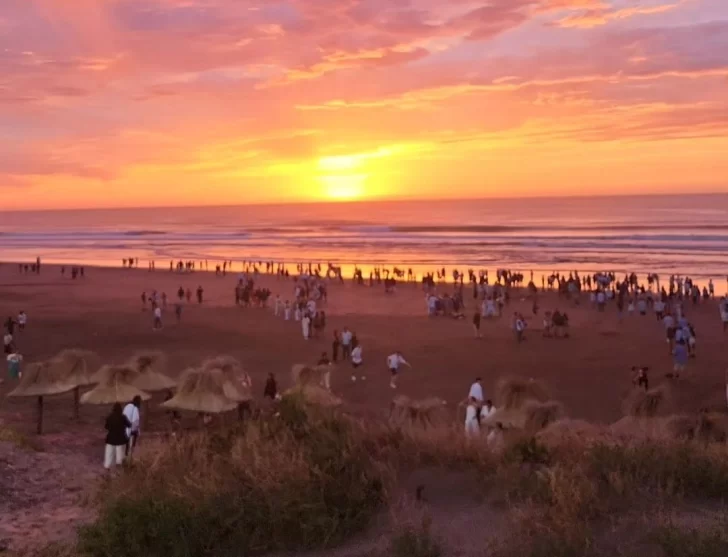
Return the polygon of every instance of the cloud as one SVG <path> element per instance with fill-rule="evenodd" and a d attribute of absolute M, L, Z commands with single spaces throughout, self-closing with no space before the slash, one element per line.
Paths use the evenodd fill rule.
<path fill-rule="evenodd" d="M 662 14 L 671 11 L 675 10 L 685 4 L 684 0 L 676 2 L 651 6 L 636 6 L 618 9 L 612 8 L 605 4 L 599 4 L 579 13 L 570 15 L 556 21 L 554 25 L 564 28 L 579 28 L 586 29 L 606 25 L 611 22 L 628 19 L 637 16 L 642 16 Z"/>

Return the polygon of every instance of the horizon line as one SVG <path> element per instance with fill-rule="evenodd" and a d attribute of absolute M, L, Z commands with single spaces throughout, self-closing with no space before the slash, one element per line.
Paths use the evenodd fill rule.
<path fill-rule="evenodd" d="M 206 209 L 248 207 L 277 207 L 303 205 L 346 205 L 421 202 L 456 202 L 497 200 L 516 201 L 555 199 L 592 199 L 673 197 L 698 196 L 702 197 L 713 196 L 728 196 L 728 191 L 703 191 L 686 193 L 664 192 L 642 193 L 576 194 L 562 194 L 527 196 L 450 197 L 430 198 L 408 197 L 379 197 L 367 199 L 325 200 L 301 200 L 281 202 L 254 202 L 250 203 L 210 204 L 126 206 L 78 207 L 59 208 L 9 209 L 0 210 L 0 214 L 7 213 L 83 212 L 98 211 L 161 210 L 169 210 L 202 208 Z"/>

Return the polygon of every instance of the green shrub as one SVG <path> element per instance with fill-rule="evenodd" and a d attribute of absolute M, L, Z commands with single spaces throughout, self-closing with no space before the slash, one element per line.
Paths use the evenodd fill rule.
<path fill-rule="evenodd" d="M 722 528 L 713 528 L 708 530 L 690 529 L 681 529 L 673 527 L 662 527 L 652 534 L 651 540 L 662 549 L 666 557 L 725 557 L 728 553 L 728 534 Z"/>
<path fill-rule="evenodd" d="M 409 525 L 404 527 L 393 537 L 391 545 L 391 557 L 440 557 L 442 553 L 440 542 L 431 534 L 431 522 L 425 518 L 419 527 Z"/>
<path fill-rule="evenodd" d="M 109 486 L 98 521 L 80 531 L 79 546 L 84 554 L 94 557 L 178 557 L 252 555 L 269 551 L 322 548 L 338 543 L 366 526 L 385 501 L 389 470 L 367 454 L 355 428 L 350 424 L 329 414 L 303 409 L 294 402 L 282 408 L 280 420 L 252 424 L 243 431 L 192 435 L 160 448 L 153 460 L 142 460 Z"/>

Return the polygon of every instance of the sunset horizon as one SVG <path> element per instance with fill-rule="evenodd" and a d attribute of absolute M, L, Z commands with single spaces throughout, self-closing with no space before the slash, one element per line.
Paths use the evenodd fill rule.
<path fill-rule="evenodd" d="M 216 0 L 80 1 L 71 6 L 57 0 L 7 1 L 0 10 L 1 109 L 4 118 L 0 175 L 4 210 L 112 207 L 226 205 L 370 200 L 593 195 L 632 193 L 683 193 L 728 190 L 728 6 L 720 0 L 494 0 L 487 2 L 420 0 L 347 0 L 334 6 L 320 0 L 244 1 Z"/>

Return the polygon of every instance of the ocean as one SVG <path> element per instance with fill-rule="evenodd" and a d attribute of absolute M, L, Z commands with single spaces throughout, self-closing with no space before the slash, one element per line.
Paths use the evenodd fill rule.
<path fill-rule="evenodd" d="M 372 202 L 220 207 L 118 209 L 0 213 L 0 262 L 32 261 L 38 256 L 48 263 L 120 266 L 123 258 L 139 258 L 141 268 L 152 258 L 158 268 L 168 267 L 170 259 L 219 260 L 272 260 L 290 263 L 317 261 L 342 265 L 348 277 L 356 263 L 366 270 L 375 265 L 411 267 L 419 273 L 441 267 L 495 271 L 500 268 L 547 274 L 553 271 L 606 271 L 689 275 L 705 283 L 711 277 L 720 289 L 728 274 L 728 194 L 707 195 Z"/>

